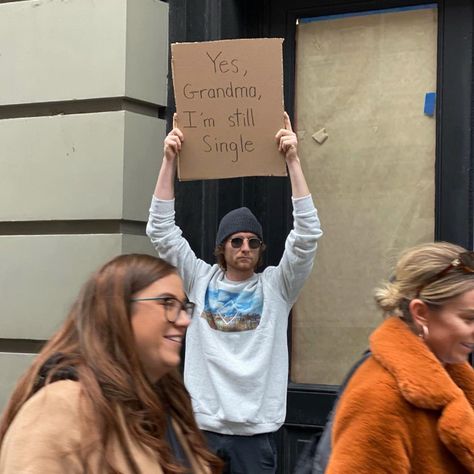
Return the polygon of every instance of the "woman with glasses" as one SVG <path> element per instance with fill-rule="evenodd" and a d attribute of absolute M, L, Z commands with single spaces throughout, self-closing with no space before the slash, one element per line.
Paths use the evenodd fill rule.
<path fill-rule="evenodd" d="M 326 474 L 364 473 L 423 474 L 474 473 L 474 371 L 468 360 L 474 348 L 474 253 L 448 243 L 422 244 L 407 251 L 401 256 L 391 280 L 375 291 L 375 300 L 385 316 L 385 321 L 370 337 L 371 356 L 363 363 L 350 380 L 337 406 L 332 435 L 333 447 Z"/>
<path fill-rule="evenodd" d="M 0 473 L 97 474 L 208 473 L 221 472 L 221 462 L 207 450 L 204 439 L 194 420 L 190 400 L 177 369 L 183 338 L 195 306 L 186 299 L 182 282 L 174 267 L 159 258 L 143 255 L 124 255 L 116 258 L 106 264 L 87 281 L 63 325 L 45 346 L 15 389 L 0 423 Z"/>

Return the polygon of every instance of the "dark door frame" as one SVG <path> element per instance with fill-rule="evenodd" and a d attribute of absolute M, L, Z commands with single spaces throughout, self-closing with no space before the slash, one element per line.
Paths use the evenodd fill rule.
<path fill-rule="evenodd" d="M 374 0 L 370 1 L 350 0 L 170 0 L 170 41 L 196 41 L 243 37 L 284 36 L 284 57 L 285 101 L 287 110 L 293 116 L 294 76 L 294 39 L 296 18 L 301 17 L 437 3 L 439 11 L 436 180 L 436 209 L 435 238 L 457 243 L 468 248 L 473 248 L 473 195 L 472 191 L 473 173 L 473 77 L 473 27 L 474 7 L 471 0 L 441 0 L 437 2 L 426 0 Z M 290 210 L 289 187 L 286 178 L 239 178 L 234 179 L 181 183 L 177 187 L 177 204 L 179 213 L 196 252 L 204 258 L 212 259 L 214 233 L 219 217 L 230 209 L 240 205 L 249 205 L 263 220 L 265 234 L 270 240 L 266 264 L 278 262 L 287 232 L 291 225 L 291 213 L 277 213 Z M 174 103 L 171 76 L 169 82 L 167 117 L 170 124 Z M 286 215 L 285 223 L 281 221 L 280 215 Z M 196 202 L 201 203 L 201 209 L 196 209 Z"/>
<path fill-rule="evenodd" d="M 285 87 L 286 106 L 292 116 L 295 78 L 295 38 L 296 18 L 426 4 L 437 3 L 439 16 L 438 45 L 436 172 L 435 195 L 435 239 L 457 243 L 467 248 L 473 249 L 473 229 L 472 174 L 473 152 L 472 147 L 473 99 L 473 28 L 474 8 L 471 0 L 439 1 L 354 1 L 274 0 L 268 10 L 267 36 L 281 36 L 285 38 L 284 49 Z M 289 472 L 302 445 L 311 433 L 318 433 L 318 428 L 324 425 L 326 418 L 335 398 L 335 387 L 317 385 L 295 384 L 290 381 L 288 392 L 288 408 L 285 426 L 282 430 L 282 458 L 283 472 Z"/>
<path fill-rule="evenodd" d="M 170 42 L 197 41 L 245 37 L 284 37 L 284 83 L 286 109 L 293 115 L 295 46 L 294 42 L 296 18 L 437 3 L 439 15 L 438 48 L 436 170 L 435 197 L 435 239 L 457 243 L 469 249 L 473 248 L 474 223 L 473 192 L 473 141 L 474 135 L 473 90 L 473 42 L 474 6 L 471 0 L 397 0 L 169 0 L 170 14 Z M 176 188 L 177 220 L 198 256 L 208 261 L 213 261 L 214 238 L 219 218 L 230 209 L 245 205 L 252 209 L 261 220 L 268 249 L 264 264 L 277 264 L 283 251 L 285 238 L 291 226 L 291 200 L 288 180 L 281 178 L 239 178 L 235 179 L 179 183 Z M 280 472 L 289 473 L 300 448 L 309 435 L 320 431 L 333 404 L 337 387 L 320 385 L 295 384 L 290 381 L 288 392 L 288 408 L 286 422 L 280 433 Z M 172 85 L 170 76 L 167 115 L 169 126 L 174 108 Z M 291 330 L 288 338 L 291 344 Z"/>

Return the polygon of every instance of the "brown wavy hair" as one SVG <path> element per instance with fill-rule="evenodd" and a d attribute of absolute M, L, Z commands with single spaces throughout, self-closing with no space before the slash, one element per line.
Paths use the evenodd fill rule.
<path fill-rule="evenodd" d="M 207 449 L 205 440 L 194 419 L 190 398 L 177 369 L 169 372 L 154 384 L 148 380 L 138 356 L 131 326 L 131 296 L 160 279 L 176 272 L 176 268 L 159 258 L 146 255 L 132 254 L 117 257 L 104 265 L 86 282 L 63 325 L 44 347 L 28 370 L 19 381 L 11 397 L 0 423 L 0 448 L 9 427 L 23 405 L 36 391 L 41 372 L 45 365 L 60 354 L 58 361 L 49 372 L 43 384 L 53 383 L 61 372 L 72 370 L 81 384 L 81 402 L 91 411 L 101 447 L 103 472 L 119 474 L 111 455 L 111 439 L 117 438 L 131 471 L 136 474 L 141 472 L 129 449 L 123 427 L 117 417 L 117 407 L 123 413 L 130 435 L 136 442 L 147 446 L 155 452 L 165 474 L 190 472 L 176 461 L 165 435 L 169 415 L 179 424 L 193 454 L 209 467 L 212 473 L 221 473 L 221 461 Z M 88 466 L 90 456 L 97 448 L 95 442 L 85 442 L 81 449 L 84 466 Z M 91 439 L 84 422 L 84 440 Z"/>

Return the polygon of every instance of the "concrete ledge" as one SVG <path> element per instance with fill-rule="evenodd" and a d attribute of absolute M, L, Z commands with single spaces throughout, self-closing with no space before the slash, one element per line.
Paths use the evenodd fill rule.
<path fill-rule="evenodd" d="M 0 352 L 0 379 L 2 382 L 0 385 L 0 412 L 2 412 L 18 379 L 22 375 L 32 362 L 36 354 L 8 353 Z"/>
<path fill-rule="evenodd" d="M 99 219 L 122 219 L 145 221 L 159 168 L 166 125 L 164 120 L 129 112 L 111 112 L 0 120 L 0 129 L 2 184 L 0 188 L 0 221 L 21 221 Z"/>
<path fill-rule="evenodd" d="M 168 7 L 167 3 L 151 0 L 30 0 L 30 1 L 0 3 L 0 43 L 2 47 L 0 58 L 0 105 L 61 101 L 107 97 L 129 97 L 159 105 L 166 105 L 168 58 Z"/>
<path fill-rule="evenodd" d="M 52 235 L 0 236 L 0 260 L 2 264 L 0 275 L 0 286 L 2 290 L 2 297 L 0 301 L 0 335 L 6 339 L 19 339 L 42 340 L 48 339 L 66 317 L 72 303 L 86 279 L 101 265 L 116 255 L 127 253 L 148 253 L 155 256 L 155 252 L 146 236 L 119 234 L 95 234 L 90 235 Z"/>

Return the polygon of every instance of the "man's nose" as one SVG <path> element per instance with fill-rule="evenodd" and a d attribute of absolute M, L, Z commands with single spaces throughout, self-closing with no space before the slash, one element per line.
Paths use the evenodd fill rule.
<path fill-rule="evenodd" d="M 242 242 L 241 250 L 246 251 L 250 251 L 249 243 L 248 239 L 243 239 L 243 244 Z"/>

